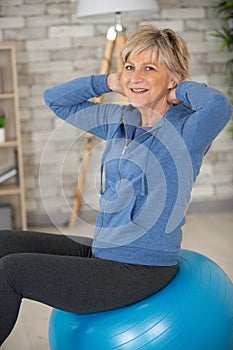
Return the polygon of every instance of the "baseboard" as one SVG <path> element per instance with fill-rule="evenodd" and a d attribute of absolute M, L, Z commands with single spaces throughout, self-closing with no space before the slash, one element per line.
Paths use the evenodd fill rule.
<path fill-rule="evenodd" d="M 47 214 L 40 213 L 42 214 L 27 213 L 27 221 L 28 227 L 52 226 L 56 225 L 59 226 L 67 226 L 69 221 L 69 215 L 65 213 L 61 213 L 55 214 L 54 212 L 52 216 L 53 220 L 52 222 L 50 218 Z M 97 211 L 91 210 L 85 211 L 80 211 L 79 216 L 80 219 L 85 222 L 90 223 L 94 223 L 96 219 L 97 213 Z"/>
<path fill-rule="evenodd" d="M 233 198 L 228 198 L 230 199 L 217 200 L 195 201 L 191 202 L 188 209 L 187 214 L 204 213 L 216 212 L 225 211 L 233 211 Z M 28 226 L 31 227 L 50 226 L 55 224 L 59 226 L 66 226 L 69 221 L 69 214 L 63 213 L 53 214 L 53 223 L 47 214 L 40 214 L 28 213 L 27 218 Z M 83 221 L 89 223 L 94 223 L 97 215 L 97 211 L 93 210 L 84 210 L 79 212 L 79 218 Z"/>
<path fill-rule="evenodd" d="M 190 203 L 189 208 L 187 213 L 189 214 L 202 213 L 221 212 L 222 211 L 232 211 L 233 209 L 233 198 L 228 198 L 230 199 L 225 199 L 199 201 L 194 201 Z"/>

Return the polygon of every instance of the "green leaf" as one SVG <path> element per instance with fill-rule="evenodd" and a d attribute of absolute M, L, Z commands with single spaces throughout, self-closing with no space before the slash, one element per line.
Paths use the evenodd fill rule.
<path fill-rule="evenodd" d="M 213 9 L 214 11 L 216 16 L 222 16 L 222 19 L 227 21 L 233 18 L 233 1 L 221 1 L 216 5 L 215 5 Z"/>
<path fill-rule="evenodd" d="M 5 118 L 1 117 L 0 118 L 0 128 L 3 128 L 5 124 Z"/>

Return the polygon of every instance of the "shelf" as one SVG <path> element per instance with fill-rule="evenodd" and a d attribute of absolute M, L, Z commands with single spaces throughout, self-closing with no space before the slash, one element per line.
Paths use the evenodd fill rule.
<path fill-rule="evenodd" d="M 5 99 L 15 98 L 15 94 L 13 93 L 0 93 L 0 100 Z"/>
<path fill-rule="evenodd" d="M 7 195 L 16 195 L 21 193 L 21 188 L 18 186 L 14 186 L 0 185 L 0 196 Z"/>
<path fill-rule="evenodd" d="M 8 140 L 10 141 L 6 141 L 2 143 L 0 143 L 0 148 L 5 148 L 16 147 L 18 144 L 16 140 Z"/>
<path fill-rule="evenodd" d="M 6 140 L 0 144 L 0 151 L 1 155 L 0 160 L 0 164 L 1 168 L 7 167 L 10 163 L 12 168 L 17 168 L 18 172 L 17 177 L 14 181 L 0 183 L 0 203 L 6 203 L 10 205 L 12 209 L 12 227 L 22 228 L 23 230 L 27 229 L 25 199 L 24 186 L 23 165 L 20 122 L 19 111 L 19 101 L 17 81 L 17 72 L 15 46 L 2 43 L 0 46 L 0 106 L 4 113 L 6 118 L 5 122 Z"/>
<path fill-rule="evenodd" d="M 3 44 L 0 46 L 0 52 L 2 50 L 3 51 L 8 50 L 12 50 L 12 45 L 7 43 Z"/>

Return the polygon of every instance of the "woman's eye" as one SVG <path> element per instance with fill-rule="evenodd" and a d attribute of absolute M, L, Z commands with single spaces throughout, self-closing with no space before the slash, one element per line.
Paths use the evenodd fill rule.
<path fill-rule="evenodd" d="M 134 68 L 130 65 L 126 65 L 125 67 L 126 68 L 124 69 L 129 71 L 133 69 Z"/>
<path fill-rule="evenodd" d="M 149 71 L 154 70 L 154 67 L 150 66 L 147 66 L 146 69 L 146 71 Z"/>

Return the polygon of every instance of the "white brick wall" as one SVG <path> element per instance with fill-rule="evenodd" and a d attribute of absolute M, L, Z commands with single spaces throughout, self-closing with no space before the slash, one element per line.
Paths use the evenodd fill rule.
<path fill-rule="evenodd" d="M 44 4 L 38 4 L 34 3 L 36 4 L 32 4 L 17 6 L 3 6 L 1 12 L 3 16 L 23 16 L 25 17 L 39 15 L 44 14 L 46 9 L 46 5 Z"/>
<path fill-rule="evenodd" d="M 0 0 L 0 41 L 5 42 L 12 42 L 16 45 L 22 135 L 25 175 L 26 196 L 28 216 L 40 216 L 45 214 L 40 192 L 39 173 L 42 158 L 45 164 L 43 181 L 47 184 L 47 190 L 45 194 L 46 204 L 50 212 L 60 215 L 69 214 L 76 186 L 78 171 L 84 152 L 85 140 L 74 127 L 67 127 L 65 132 L 57 129 L 61 121 L 53 115 L 44 104 L 43 97 L 43 91 L 48 87 L 79 76 L 98 73 L 101 61 L 107 28 L 112 20 L 96 23 L 80 21 L 75 17 L 77 0 Z M 224 64 L 231 56 L 229 52 L 219 53 L 220 41 L 211 35 L 221 24 L 214 16 L 212 8 L 213 0 L 158 0 L 159 6 L 159 12 L 140 18 L 136 21 L 128 18 L 127 31 L 131 33 L 139 23 L 152 23 L 160 27 L 169 27 L 179 32 L 186 40 L 192 56 L 192 78 L 198 81 L 205 82 L 221 90 L 230 97 L 230 90 L 224 72 Z M 227 130 L 228 125 L 212 146 L 203 163 L 202 169 L 192 194 L 192 201 L 197 202 L 205 200 L 226 200 L 233 197 L 232 173 L 233 155 L 233 142 Z M 92 155 L 84 190 L 84 198 L 82 210 L 98 209 L 98 168 L 103 146 L 96 144 Z M 50 141 L 47 157 L 43 158 L 44 147 L 49 139 Z M 77 141 L 69 149 L 69 144 L 76 137 Z M 62 191 L 59 184 L 62 176 Z M 63 190 L 67 203 L 64 203 Z M 56 130 L 56 137 L 52 137 Z M 62 175 L 59 173 L 62 166 Z M 60 160 L 64 157 L 63 164 Z"/>
<path fill-rule="evenodd" d="M 43 50 L 53 50 L 66 49 L 71 47 L 72 45 L 72 43 L 71 38 L 55 38 L 57 39 L 51 38 L 53 39 L 47 38 L 49 39 L 35 40 L 28 40 L 26 44 L 26 48 L 30 51 Z"/>
<path fill-rule="evenodd" d="M 8 28 L 23 28 L 25 25 L 25 19 L 22 17 L 2 17 L 4 18 L 0 18 L 0 29 L 4 30 Z"/>
<path fill-rule="evenodd" d="M 54 38 L 60 38 L 75 37 L 73 38 L 82 37 L 89 37 L 95 34 L 95 33 L 93 25 L 82 25 L 84 26 L 78 25 L 65 25 L 61 26 L 51 26 L 49 29 L 49 37 Z"/>
<path fill-rule="evenodd" d="M 201 8 L 190 8 L 192 7 L 186 8 L 175 8 L 174 7 L 170 8 L 162 9 L 160 13 L 161 18 L 171 19 L 172 21 L 175 17 L 177 20 L 177 18 L 185 20 L 189 19 L 189 21 L 192 19 L 204 19 L 205 17 L 205 12 L 204 8 L 200 7 Z"/>

